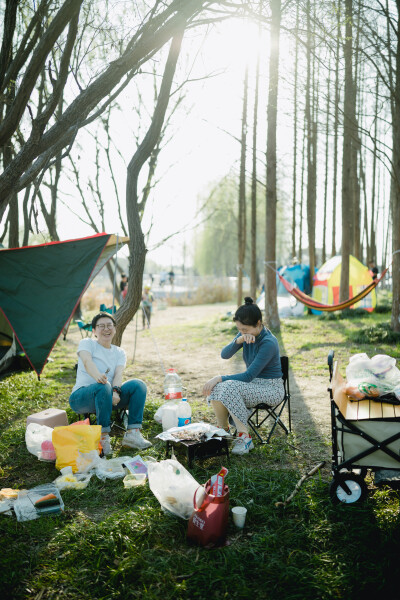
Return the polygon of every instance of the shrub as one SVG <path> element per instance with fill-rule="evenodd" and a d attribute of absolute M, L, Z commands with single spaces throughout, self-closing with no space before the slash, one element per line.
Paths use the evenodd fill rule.
<path fill-rule="evenodd" d="M 228 281 L 223 281 L 215 279 L 209 281 L 203 282 L 194 290 L 181 295 L 177 297 L 173 296 L 165 298 L 169 306 L 183 306 L 203 304 L 211 304 L 230 301 L 233 297 L 233 292 Z"/>
<path fill-rule="evenodd" d="M 108 307 L 112 305 L 112 301 L 113 297 L 112 292 L 103 287 L 103 288 L 98 287 L 91 284 L 83 296 L 81 303 L 82 312 L 98 311 L 101 304 L 105 304 Z"/>
<path fill-rule="evenodd" d="M 386 344 L 395 343 L 400 343 L 400 333 L 394 332 L 391 328 L 389 323 L 378 323 L 365 328 L 360 329 L 352 333 L 350 337 L 354 342 L 359 343 L 377 344 L 382 343 Z"/>

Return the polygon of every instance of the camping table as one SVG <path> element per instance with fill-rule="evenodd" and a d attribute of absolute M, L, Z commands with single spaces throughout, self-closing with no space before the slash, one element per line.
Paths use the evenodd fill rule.
<path fill-rule="evenodd" d="M 166 453 L 167 459 L 170 455 L 173 448 L 178 450 L 180 448 L 184 447 L 186 454 L 189 468 L 191 468 L 194 460 L 202 460 L 213 457 L 225 455 L 229 463 L 229 455 L 228 446 L 226 438 L 219 439 L 215 438 L 212 438 L 204 442 L 200 442 L 193 440 L 179 440 L 175 441 L 167 440 Z"/>

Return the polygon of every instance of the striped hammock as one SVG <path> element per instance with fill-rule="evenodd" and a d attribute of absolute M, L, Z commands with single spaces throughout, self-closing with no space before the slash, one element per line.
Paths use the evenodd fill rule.
<path fill-rule="evenodd" d="M 315 300 L 301 291 L 288 281 L 281 275 L 277 272 L 280 280 L 287 291 L 308 308 L 320 311 L 331 312 L 345 309 L 360 301 L 372 291 L 384 277 L 388 269 L 388 266 L 382 273 L 380 277 L 373 281 L 357 295 L 340 303 L 332 305 L 323 304 Z"/>

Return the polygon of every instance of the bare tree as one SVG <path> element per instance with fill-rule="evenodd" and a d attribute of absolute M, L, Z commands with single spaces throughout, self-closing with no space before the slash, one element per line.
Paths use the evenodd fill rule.
<path fill-rule="evenodd" d="M 280 331 L 280 322 L 278 310 L 275 268 L 276 268 L 276 215 L 277 193 L 277 149 L 276 145 L 277 131 L 278 99 L 279 65 L 279 50 L 281 15 L 281 0 L 270 0 L 271 9 L 269 79 L 267 118 L 267 142 L 266 161 L 267 165 L 266 172 L 267 183 L 266 190 L 266 220 L 265 279 L 265 311 L 268 325 L 275 330 Z"/>
<path fill-rule="evenodd" d="M 239 307 L 243 302 L 243 278 L 246 244 L 246 166 L 247 140 L 247 116 L 248 94 L 248 66 L 246 63 L 243 90 L 242 117 L 240 148 L 241 146 L 240 159 L 239 186 L 238 193 L 238 270 L 237 303 Z"/>

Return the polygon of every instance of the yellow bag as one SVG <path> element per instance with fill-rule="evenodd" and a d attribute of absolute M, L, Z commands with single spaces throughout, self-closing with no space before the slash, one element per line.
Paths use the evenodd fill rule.
<path fill-rule="evenodd" d="M 73 472 L 77 472 L 76 460 L 78 456 L 78 451 L 86 453 L 95 450 L 100 453 L 99 445 L 102 427 L 99 425 L 67 425 L 53 428 L 52 440 L 56 454 L 56 462 L 55 466 L 59 470 L 67 466 L 72 466 Z"/>

